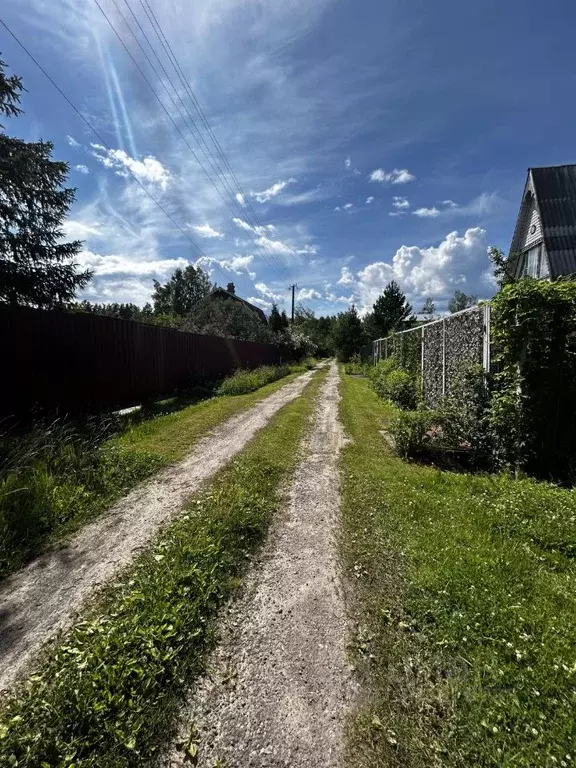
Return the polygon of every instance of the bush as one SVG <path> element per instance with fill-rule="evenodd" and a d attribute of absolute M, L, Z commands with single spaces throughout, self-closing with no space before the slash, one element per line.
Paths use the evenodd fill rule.
<path fill-rule="evenodd" d="M 374 390 L 381 398 L 390 400 L 393 404 L 402 409 L 411 410 L 416 408 L 418 400 L 418 390 L 415 378 L 411 374 L 399 367 L 398 361 L 394 356 L 380 362 L 370 370 L 370 376 Z"/>
<path fill-rule="evenodd" d="M 344 365 L 344 370 L 345 374 L 352 375 L 362 375 L 366 373 L 366 366 L 363 362 L 361 357 L 359 354 L 355 354 L 349 359 L 351 360 Z"/>
<path fill-rule="evenodd" d="M 438 410 L 440 423 L 442 427 L 446 446 L 456 450 L 463 449 L 467 450 L 477 468 L 492 469 L 497 466 L 495 437 L 490 418 L 491 398 L 489 383 L 481 365 L 467 365 L 460 370 L 453 380 L 451 390 L 441 403 Z"/>
<path fill-rule="evenodd" d="M 443 446 L 443 433 L 439 423 L 439 417 L 435 412 L 425 409 L 412 411 L 401 411 L 397 413 L 390 423 L 388 429 L 394 440 L 396 453 L 403 458 L 418 458 L 433 451 L 437 450 Z"/>
<path fill-rule="evenodd" d="M 238 370 L 231 376 L 223 380 L 217 391 L 217 395 L 239 395 L 248 393 L 254 391 L 267 384 L 280 379 L 292 372 L 290 366 L 286 365 L 278 365 L 276 366 L 264 366 L 251 370 Z"/>

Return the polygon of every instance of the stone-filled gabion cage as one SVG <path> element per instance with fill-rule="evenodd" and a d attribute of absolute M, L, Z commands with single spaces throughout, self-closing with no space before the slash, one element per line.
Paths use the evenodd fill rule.
<path fill-rule="evenodd" d="M 407 330 L 392 334 L 386 338 L 376 340 L 373 344 L 374 363 L 394 355 L 403 367 L 421 378 L 423 402 L 430 407 L 436 406 L 443 396 L 449 393 L 453 379 L 463 365 L 476 363 L 482 365 L 487 373 L 490 369 L 490 305 L 486 304 L 469 308 Z"/>

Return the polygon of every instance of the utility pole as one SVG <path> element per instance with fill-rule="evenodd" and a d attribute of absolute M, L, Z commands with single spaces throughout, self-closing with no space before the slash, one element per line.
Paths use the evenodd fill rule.
<path fill-rule="evenodd" d="M 292 294 L 291 315 L 291 322 L 292 326 L 294 324 L 295 314 L 295 291 L 297 287 L 297 284 L 292 284 L 292 285 L 288 287 L 291 289 Z"/>

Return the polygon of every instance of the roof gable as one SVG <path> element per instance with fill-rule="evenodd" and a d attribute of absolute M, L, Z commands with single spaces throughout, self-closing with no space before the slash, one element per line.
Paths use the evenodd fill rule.
<path fill-rule="evenodd" d="M 232 293 L 223 288 L 218 287 L 211 292 L 210 296 L 214 298 L 218 298 L 231 299 L 240 302 L 255 312 L 264 323 L 267 323 L 266 315 L 263 310 L 234 293 Z"/>
<path fill-rule="evenodd" d="M 551 277 L 576 274 L 576 165 L 529 168 L 519 214 L 510 250 L 510 255 L 517 255 L 534 245 L 543 242 L 548 259 Z M 512 258 L 510 266 L 515 273 L 520 266 L 521 260 Z"/>

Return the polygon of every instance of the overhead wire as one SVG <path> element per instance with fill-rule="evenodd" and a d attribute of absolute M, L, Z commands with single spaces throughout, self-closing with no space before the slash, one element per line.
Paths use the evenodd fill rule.
<path fill-rule="evenodd" d="M 42 73 L 77 115 L 94 134 L 105 148 L 109 151 L 114 151 L 108 143 L 94 126 L 76 106 L 63 90 L 34 56 L 7 24 L 0 17 L 0 23 L 19 46 Z M 221 273 L 228 279 L 228 275 L 224 271 L 218 264 L 217 260 L 208 256 L 189 234 L 174 218 L 171 214 L 150 191 L 130 168 L 126 168 L 126 172 L 131 176 L 138 185 L 181 233 L 191 244 L 201 256 L 214 263 Z"/>
<path fill-rule="evenodd" d="M 244 215 L 241 209 L 233 211 L 216 183 L 182 132 L 152 84 L 133 55 L 128 46 L 116 28 L 106 12 L 98 0 L 93 0 L 124 49 L 148 86 L 156 99 L 201 168 L 205 176 L 212 185 L 231 214 L 235 219 L 239 213 Z M 264 252 L 263 257 L 272 269 L 276 268 L 288 275 L 286 268 L 278 261 L 265 244 L 259 243 L 260 248 Z M 137 43 L 158 79 L 163 82 L 148 55 L 140 43 L 137 37 L 119 8 L 115 0 L 112 0 L 127 27 Z M 179 93 L 164 68 L 152 45 L 144 32 L 147 42 L 150 47 L 176 93 Z M 181 118 L 185 119 L 166 86 L 162 83 L 172 103 L 177 110 Z M 231 194 L 233 204 L 239 205 L 233 191 L 223 183 L 224 188 Z M 125 0 L 126 4 L 133 15 L 133 11 Z M 195 125 L 193 118 L 189 115 L 191 122 Z M 264 254 L 271 258 L 272 264 Z M 191 134 L 196 138 L 192 129 Z M 197 128 L 197 133 L 201 135 Z"/>
<path fill-rule="evenodd" d="M 198 100 L 187 79 L 170 43 L 167 38 L 154 11 L 147 0 L 139 0 L 151 26 L 159 40 L 168 59 L 172 65 L 183 87 L 207 131 L 223 163 L 233 180 L 243 201 L 243 207 L 247 208 L 250 216 L 241 211 L 242 216 L 251 220 L 253 228 L 265 229 L 258 217 L 249 199 L 232 168 Z M 262 249 L 268 252 L 276 263 L 278 263 L 273 253 L 265 246 L 261 245 Z M 288 274 L 287 269 L 280 265 L 284 272 Z M 129 6 L 128 0 L 123 1 Z"/>

